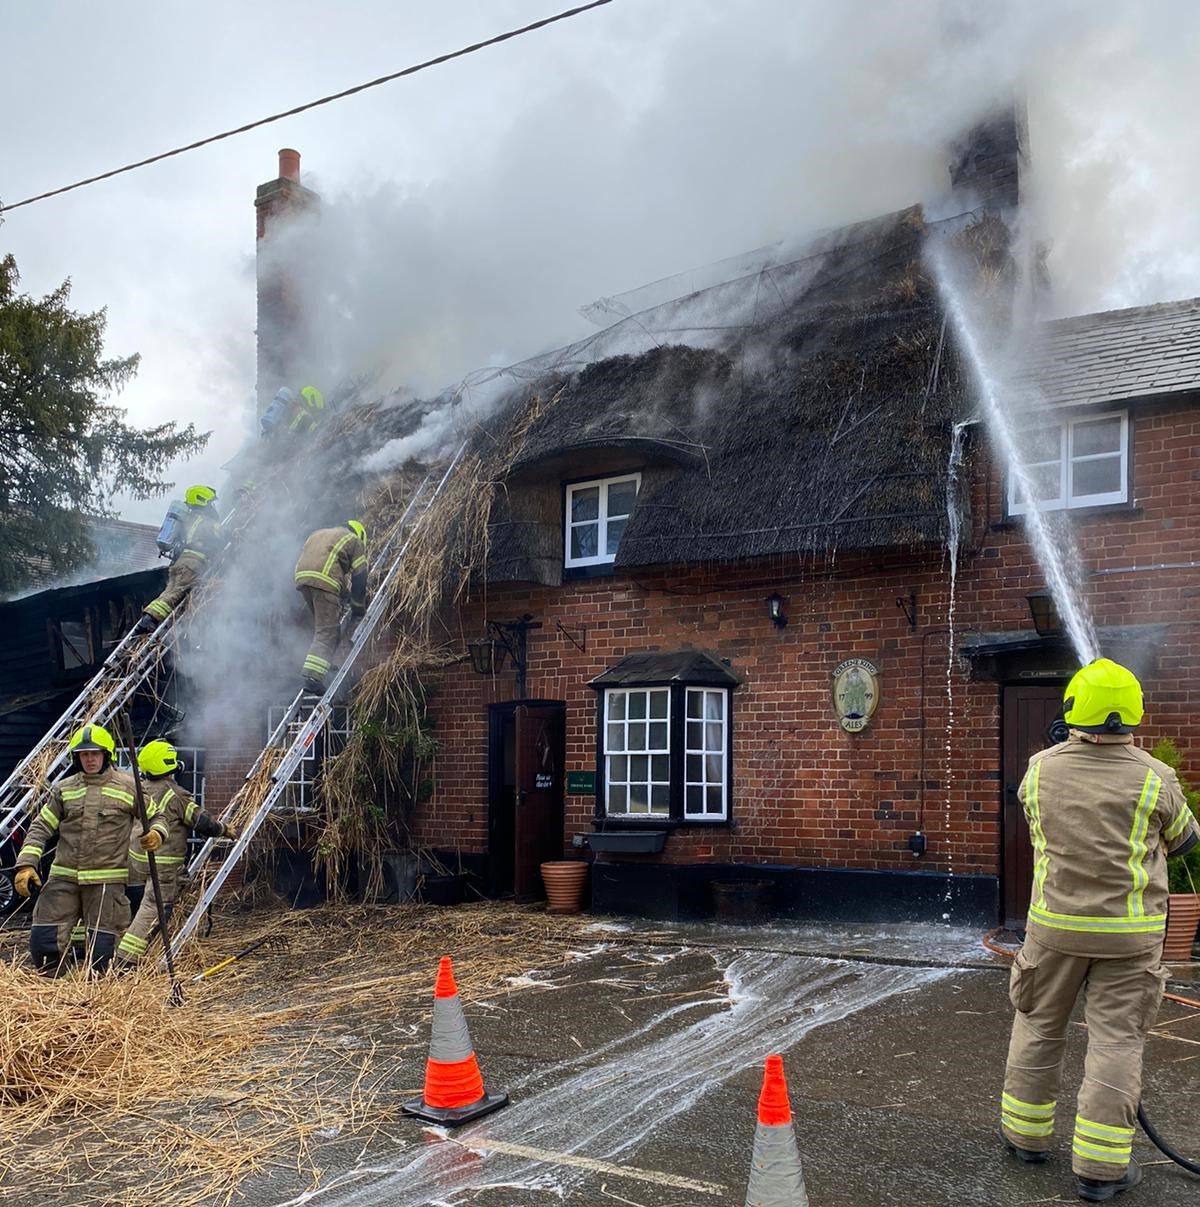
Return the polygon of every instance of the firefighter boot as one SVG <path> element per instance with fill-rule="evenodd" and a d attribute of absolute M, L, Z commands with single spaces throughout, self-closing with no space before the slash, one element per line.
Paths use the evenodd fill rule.
<path fill-rule="evenodd" d="M 1019 1147 L 1013 1143 L 1001 1132 L 1001 1139 L 1010 1153 L 1024 1163 L 1031 1164 L 1037 1164 L 1046 1163 L 1049 1154 L 1043 1150 L 1033 1150 Z"/>
<path fill-rule="evenodd" d="M 1125 1173 L 1121 1180 L 1107 1181 L 1076 1176 L 1078 1198 L 1092 1202 L 1100 1202 L 1109 1201 L 1118 1194 L 1137 1186 L 1142 1180 L 1142 1171 L 1136 1161 L 1131 1158 Z"/>
<path fill-rule="evenodd" d="M 307 694 L 319 697 L 324 695 L 325 691 L 325 685 L 319 681 L 310 677 L 305 677 L 302 681 L 302 691 Z"/>
<path fill-rule="evenodd" d="M 131 632 L 138 635 L 151 633 L 157 626 L 157 620 L 148 613 L 143 613 Z"/>

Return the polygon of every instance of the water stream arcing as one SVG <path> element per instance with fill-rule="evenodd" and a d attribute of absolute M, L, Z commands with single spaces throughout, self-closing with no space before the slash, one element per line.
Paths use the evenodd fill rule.
<path fill-rule="evenodd" d="M 967 423 L 958 423 L 953 427 L 946 486 L 947 528 L 947 549 L 949 580 L 946 680 L 947 711 L 944 782 L 946 851 L 947 872 L 953 878 L 953 852 L 950 839 L 952 833 L 951 804 L 952 764 L 955 713 L 954 709 L 955 619 L 958 561 L 961 533 L 960 476 Z M 952 897 L 951 886 L 948 882 L 944 900 L 948 906 Z M 944 921 L 950 921 L 949 910 L 942 915 Z"/>

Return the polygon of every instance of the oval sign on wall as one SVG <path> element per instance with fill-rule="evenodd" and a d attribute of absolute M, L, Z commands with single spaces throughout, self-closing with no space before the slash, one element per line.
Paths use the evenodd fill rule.
<path fill-rule="evenodd" d="M 851 658 L 838 664 L 833 673 L 832 695 L 835 711 L 842 728 L 848 732 L 858 732 L 865 729 L 878 704 L 880 696 L 880 673 L 878 667 L 867 659 Z"/>

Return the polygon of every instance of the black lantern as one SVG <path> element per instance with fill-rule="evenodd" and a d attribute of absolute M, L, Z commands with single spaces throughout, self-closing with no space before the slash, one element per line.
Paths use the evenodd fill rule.
<path fill-rule="evenodd" d="M 518 698 L 525 697 L 527 662 L 527 632 L 543 627 L 540 622 L 534 622 L 531 614 L 527 614 L 511 622 L 486 621 L 485 635 L 467 646 L 473 670 L 482 675 L 491 675 L 499 672 L 503 667 L 506 654 L 510 656 L 516 673 Z"/>
<path fill-rule="evenodd" d="M 503 645 L 491 637 L 486 636 L 468 643 L 467 647 L 472 667 L 475 672 L 482 675 L 492 675 L 502 668 L 506 651 Z"/>
<path fill-rule="evenodd" d="M 781 628 L 787 625 L 789 619 L 783 609 L 784 598 L 777 592 L 773 592 L 767 599 L 768 610 L 771 621 L 777 627 Z"/>
<path fill-rule="evenodd" d="M 1062 636 L 1062 625 L 1055 600 L 1049 592 L 1042 590 L 1026 596 L 1035 630 L 1040 638 Z"/>

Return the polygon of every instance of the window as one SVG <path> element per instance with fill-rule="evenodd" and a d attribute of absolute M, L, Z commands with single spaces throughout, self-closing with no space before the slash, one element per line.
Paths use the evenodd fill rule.
<path fill-rule="evenodd" d="M 1127 502 L 1129 497 L 1128 472 L 1129 448 L 1128 415 L 1124 412 L 1080 418 L 1027 429 L 1017 434 L 1018 445 L 1025 460 L 1033 493 L 1043 509 L 1079 508 Z M 1022 515 L 1029 509 L 1015 479 L 1010 475 L 1008 491 L 1008 510 L 1011 515 Z"/>
<path fill-rule="evenodd" d="M 569 568 L 609 564 L 614 561 L 627 521 L 632 513 L 640 485 L 640 473 L 574 484 L 566 487 L 565 566 Z"/>
<path fill-rule="evenodd" d="M 281 811 L 289 810 L 296 814 L 312 814 L 318 810 L 317 781 L 324 759 L 340 749 L 349 737 L 351 726 L 349 711 L 346 707 L 333 707 L 324 728 L 306 748 L 288 784 L 277 809 Z M 282 750 L 290 746 L 307 713 L 293 719 L 279 736 L 277 744 Z M 268 709 L 268 733 L 274 735 L 288 708 L 281 706 L 273 706 Z"/>
<path fill-rule="evenodd" d="M 618 666 L 592 682 L 601 689 L 599 753 L 601 789 L 597 798 L 598 812 L 613 818 L 667 822 L 723 822 L 729 820 L 731 743 L 730 707 L 732 687 L 738 680 L 715 660 L 701 667 L 700 683 L 674 682 L 625 686 L 603 687 L 604 682 L 627 677 Z"/>

